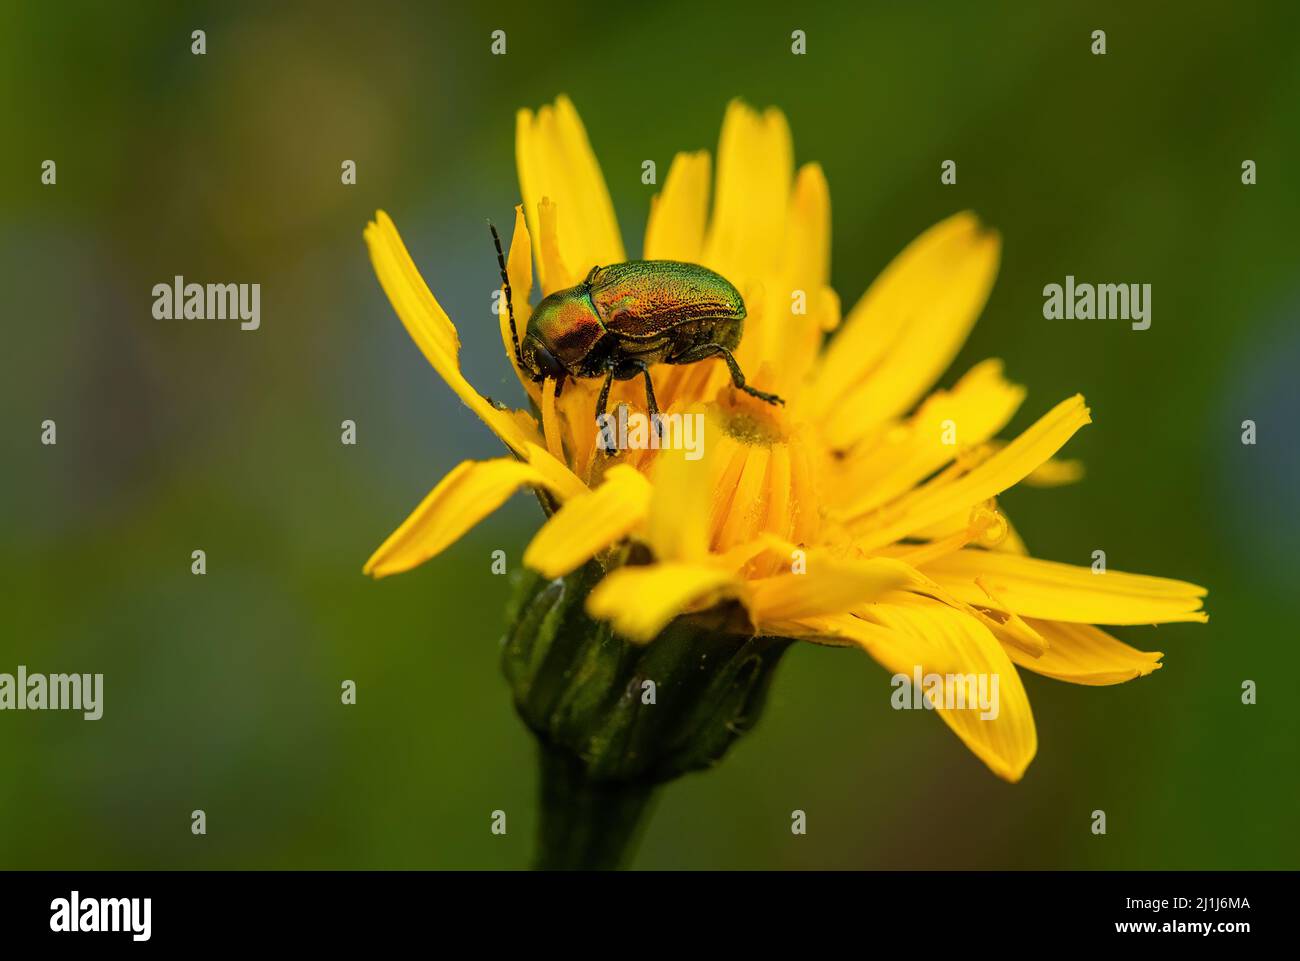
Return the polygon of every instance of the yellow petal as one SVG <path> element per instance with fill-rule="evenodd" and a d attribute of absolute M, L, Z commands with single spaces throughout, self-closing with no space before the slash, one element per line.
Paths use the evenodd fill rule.
<path fill-rule="evenodd" d="M 1007 553 L 966 549 L 954 552 L 922 566 L 922 570 L 961 601 L 997 610 L 1005 606 L 1024 617 L 1094 624 L 1134 625 L 1173 622 L 1205 622 L 1209 618 L 1201 609 L 1205 589 L 1190 583 L 1111 570 L 1095 575 L 1091 569 Z M 977 576 L 1000 601 L 996 603 L 974 582 Z"/>
<path fill-rule="evenodd" d="M 661 451 L 652 468 L 653 489 L 652 502 L 644 534 L 646 543 L 657 560 L 702 563 L 708 557 L 709 535 L 709 511 L 713 499 L 717 465 L 717 444 L 708 444 L 701 460 L 688 460 L 682 451 Z M 710 419 L 705 426 L 706 437 L 719 437 L 721 428 L 715 430 L 716 422 Z M 694 416 L 695 410 L 689 410 L 684 416 Z"/>
<path fill-rule="evenodd" d="M 1007 654 L 1019 665 L 1037 673 L 1072 683 L 1095 686 L 1116 684 L 1147 675 L 1160 668 L 1162 653 L 1141 651 L 1122 642 L 1092 625 L 1030 619 L 1029 625 L 1048 640 L 1050 647 L 1040 658 L 1031 657 L 1010 647 Z"/>
<path fill-rule="evenodd" d="M 1085 465 L 1081 460 L 1052 458 L 1046 461 L 1023 479 L 1022 483 L 1028 486 L 1043 488 L 1051 488 L 1076 483 L 1085 476 Z M 983 447 L 989 455 L 1005 446 L 1004 442 L 990 439 Z"/>
<path fill-rule="evenodd" d="M 707 151 L 679 153 L 675 156 L 662 191 L 653 198 L 646 230 L 644 256 L 646 260 L 663 259 L 696 263 L 700 262 L 703 245 L 710 183 L 710 158 Z"/>
<path fill-rule="evenodd" d="M 546 478 L 534 467 L 510 457 L 486 461 L 465 461 L 452 470 L 372 555 L 363 569 L 365 573 L 378 578 L 409 570 L 443 551 L 486 516 L 494 511 L 523 485 L 547 486 Z"/>
<path fill-rule="evenodd" d="M 557 461 L 564 462 L 565 458 L 558 415 L 556 408 L 556 390 L 560 381 L 554 378 L 548 378 L 542 383 L 540 402 L 544 438 L 547 450 Z"/>
<path fill-rule="evenodd" d="M 528 444 L 539 439 L 535 424 L 530 431 L 517 412 L 498 410 L 473 388 L 461 373 L 458 360 L 459 342 L 455 328 L 424 282 L 390 218 L 382 211 L 378 211 L 374 220 L 366 227 L 365 236 L 374 270 L 390 302 L 410 335 L 434 368 L 468 407 L 478 415 L 512 450 L 522 454 Z"/>
<path fill-rule="evenodd" d="M 991 630 L 1000 641 L 1032 659 L 1038 660 L 1050 650 L 1048 640 L 1015 612 L 1005 612 L 1000 616 L 957 602 L 947 592 L 930 594 L 954 607 L 961 607 Z M 1004 603 L 989 589 L 985 579 L 977 578 L 976 582 L 997 607 L 1005 607 Z"/>
<path fill-rule="evenodd" d="M 1058 451 L 1079 428 L 1091 421 L 1082 395 L 1076 395 L 1059 404 L 1004 448 L 957 479 L 938 477 L 855 524 L 855 541 L 864 551 L 886 545 L 991 498 L 1015 484 Z"/>
<path fill-rule="evenodd" d="M 632 467 L 616 465 L 605 473 L 603 482 L 596 489 L 567 501 L 541 528 L 526 550 L 523 559 L 526 565 L 551 578 L 560 577 L 576 569 L 600 551 L 617 542 L 645 518 L 650 502 L 651 488 L 647 479 Z"/>
<path fill-rule="evenodd" d="M 829 286 L 831 228 L 829 187 L 820 165 L 808 164 L 800 169 L 794 180 L 778 273 L 766 287 L 767 303 L 746 337 L 763 342 L 752 345 L 760 351 L 755 359 L 769 367 L 764 389 L 792 398 L 800 390 L 820 351 L 825 332 L 839 323 L 839 300 Z M 746 359 L 753 364 L 756 354 L 750 353 Z"/>
<path fill-rule="evenodd" d="M 586 606 L 588 613 L 597 618 L 610 621 L 616 631 L 634 641 L 649 642 L 675 617 L 687 610 L 706 607 L 721 596 L 738 588 L 740 584 L 733 573 L 710 565 L 675 563 L 621 567 L 605 577 L 589 595 Z"/>
<path fill-rule="evenodd" d="M 846 447 L 868 430 L 905 412 L 929 389 L 954 358 L 984 306 L 995 280 L 1000 253 L 1000 241 L 996 232 L 985 230 L 973 214 L 967 211 L 947 219 L 923 233 L 891 263 L 857 303 L 826 351 L 815 387 L 814 412 L 825 419 L 828 439 L 835 447 Z"/>
<path fill-rule="evenodd" d="M 768 551 L 770 547 L 765 535 L 746 543 L 733 546 L 724 553 L 712 555 L 711 559 L 714 565 L 732 571 L 742 571 L 752 560 Z"/>
<path fill-rule="evenodd" d="M 769 498 L 766 484 L 771 448 L 756 446 L 742 446 L 745 453 L 742 467 L 731 496 L 731 504 L 715 534 L 713 546 L 716 551 L 723 552 L 739 544 L 752 540 L 759 530 L 768 508 Z"/>
<path fill-rule="evenodd" d="M 906 577 L 905 590 L 913 594 L 936 600 L 978 621 L 991 631 L 997 639 L 1020 649 L 1031 656 L 1039 656 L 1047 649 L 1047 642 L 1020 619 L 1013 615 L 995 615 L 959 599 L 934 580 L 912 566 L 915 559 L 911 554 L 895 560 Z M 858 606 L 851 612 L 859 616 L 865 616 L 866 607 Z M 980 587 L 984 590 L 984 582 L 979 580 Z"/>
<path fill-rule="evenodd" d="M 992 550 L 1017 554 L 1022 556 L 1030 553 L 1028 548 L 1013 524 L 1007 519 L 1007 534 L 1002 540 L 991 547 Z"/>
<path fill-rule="evenodd" d="M 571 265 L 565 262 L 560 248 L 559 227 L 560 216 L 556 203 L 544 196 L 537 204 L 537 230 L 541 234 L 536 244 L 538 248 L 538 267 L 542 294 L 546 295 L 556 290 L 574 286 L 584 275 L 575 272 Z"/>
<path fill-rule="evenodd" d="M 789 539 L 796 543 L 814 543 L 822 526 L 822 517 L 817 501 L 817 489 L 818 479 L 811 463 L 807 444 L 791 445 L 790 455 L 791 475 L 791 523 Z"/>
<path fill-rule="evenodd" d="M 806 555 L 806 573 L 787 573 L 750 582 L 748 606 L 754 620 L 761 628 L 769 622 L 792 620 L 830 614 L 842 614 L 886 592 L 902 586 L 910 580 L 907 567 L 885 557 L 863 560 L 834 557 L 821 551 L 811 551 Z"/>
<path fill-rule="evenodd" d="M 816 288 L 828 282 L 830 277 L 831 238 L 831 212 L 829 188 L 824 172 L 819 164 L 806 164 L 797 171 L 790 199 L 790 210 L 782 257 L 783 267 L 808 288 Z"/>
<path fill-rule="evenodd" d="M 1002 551 L 1024 555 L 1030 553 L 1019 534 L 1006 516 L 1006 511 L 994 501 L 990 504 L 978 505 L 974 508 L 961 510 L 932 525 L 917 529 L 911 536 L 925 541 L 940 542 L 962 535 L 964 542 L 950 545 L 950 550 L 955 550 L 968 545 L 980 546 L 990 550 Z M 926 551 L 927 547 L 918 548 L 932 558 L 950 551 L 940 550 Z M 987 520 L 989 524 L 982 530 L 976 525 Z M 885 551 L 895 557 L 895 548 Z"/>
<path fill-rule="evenodd" d="M 978 683 L 982 675 L 989 704 L 987 711 L 980 708 L 936 706 L 937 712 L 968 748 L 998 776 L 1011 782 L 1019 781 L 1037 750 L 1037 735 L 1028 698 L 1013 662 L 989 630 L 978 621 L 937 601 L 912 595 L 896 595 L 889 602 L 870 605 L 870 620 L 914 639 L 920 652 L 937 647 L 944 661 L 960 664 L 959 674 Z M 934 668 L 919 657 L 915 662 L 924 678 L 927 674 L 949 675 L 950 671 Z M 996 697 L 991 697 L 996 678 Z M 954 687 L 963 691 L 975 689 Z"/>
<path fill-rule="evenodd" d="M 770 622 L 763 630 L 768 635 L 794 638 L 831 646 L 854 646 L 862 649 L 892 674 L 910 675 L 918 659 L 917 646 L 911 637 L 850 614 L 837 614 Z"/>
<path fill-rule="evenodd" d="M 610 195 L 580 117 L 568 97 L 560 95 L 553 106 L 543 106 L 534 114 L 528 110 L 518 111 L 516 129 L 516 160 L 530 232 L 535 240 L 542 290 L 547 293 L 566 283 L 550 276 L 541 250 L 539 226 L 533 219 L 544 196 L 554 202 L 562 213 L 557 225 L 559 249 L 570 270 L 585 275 L 592 266 L 624 262 L 626 258 Z"/>
<path fill-rule="evenodd" d="M 713 211 L 705 246 L 704 263 L 724 276 L 745 293 L 747 285 L 767 277 L 777 264 L 784 236 L 793 168 L 793 147 L 788 125 L 781 111 L 769 108 L 762 115 L 737 99 L 727 107 L 719 143 L 717 180 Z"/>
<path fill-rule="evenodd" d="M 525 450 L 525 458 L 532 467 L 537 470 L 542 479 L 542 486 L 556 494 L 564 502 L 587 492 L 588 488 L 567 466 L 563 461 L 553 456 L 545 449 L 530 441 Z"/>
<path fill-rule="evenodd" d="M 975 366 L 949 391 L 936 392 L 926 399 L 911 419 L 884 434 L 877 443 L 863 443 L 837 464 L 837 483 L 843 492 L 830 496 L 853 497 L 843 511 L 850 516 L 861 515 L 913 489 L 921 481 L 974 445 L 982 444 L 1004 427 L 1024 400 L 1025 389 L 1004 379 L 1000 360 L 988 360 Z"/>
<path fill-rule="evenodd" d="M 770 535 L 784 542 L 789 542 L 793 527 L 793 503 L 802 492 L 793 487 L 792 458 L 789 444 L 780 443 L 770 446 L 764 489 L 765 513 L 755 528 L 764 535 Z M 756 562 L 748 572 L 750 578 L 765 577 L 780 573 L 789 569 L 791 558 L 788 553 L 783 556 L 769 558 L 764 562 Z"/>
<path fill-rule="evenodd" d="M 740 481 L 749 458 L 750 446 L 740 442 L 720 429 L 707 434 L 712 438 L 707 457 L 711 470 L 709 514 L 707 528 L 710 533 L 710 545 L 714 547 L 717 533 L 721 531 L 731 514 Z M 706 423 L 706 429 L 721 422 L 719 418 L 711 416 Z M 753 506 L 741 503 L 736 509 L 743 511 Z"/>
<path fill-rule="evenodd" d="M 1079 460 L 1053 458 L 1043 463 L 1024 479 L 1025 484 L 1036 487 L 1053 487 L 1066 485 L 1078 482 L 1084 476 L 1085 470 L 1083 462 Z"/>

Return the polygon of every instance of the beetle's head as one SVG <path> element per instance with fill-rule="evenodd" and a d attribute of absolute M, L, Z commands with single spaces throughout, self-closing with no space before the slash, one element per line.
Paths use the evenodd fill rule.
<path fill-rule="evenodd" d="M 554 292 L 541 300 L 530 316 L 520 352 L 521 365 L 536 382 L 566 374 L 580 376 L 590 352 L 606 332 L 589 298 L 579 287 Z"/>
<path fill-rule="evenodd" d="M 539 333 L 532 329 L 531 325 L 520 345 L 521 362 L 524 370 L 535 383 L 550 378 L 557 378 L 566 371 L 552 352 L 550 347 Z"/>

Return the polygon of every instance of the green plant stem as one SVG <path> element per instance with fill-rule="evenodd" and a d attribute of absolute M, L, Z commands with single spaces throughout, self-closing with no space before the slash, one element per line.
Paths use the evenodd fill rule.
<path fill-rule="evenodd" d="M 567 752 L 542 743 L 539 747 L 540 769 L 540 817 L 538 853 L 534 867 L 538 870 L 614 870 L 625 866 L 650 808 L 655 786 L 648 783 L 590 779 L 580 761 Z"/>

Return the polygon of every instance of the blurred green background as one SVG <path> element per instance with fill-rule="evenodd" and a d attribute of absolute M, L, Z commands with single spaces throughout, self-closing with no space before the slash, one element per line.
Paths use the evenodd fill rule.
<path fill-rule="evenodd" d="M 92 724 L 71 713 L 0 713 L 0 867 L 521 868 L 531 855 L 535 778 L 532 742 L 514 715 L 497 663 L 507 579 L 489 574 L 490 551 L 504 548 L 515 565 L 541 514 L 522 495 L 434 563 L 377 584 L 360 575 L 365 557 L 454 463 L 498 453 L 493 439 L 425 364 L 378 288 L 360 234 L 375 207 L 391 212 L 430 285 L 461 329 L 465 372 L 483 391 L 517 400 L 488 307 L 497 272 L 483 218 L 507 224 L 515 201 L 514 111 L 569 93 L 583 115 L 635 257 L 653 189 L 640 183 L 641 161 L 655 159 L 662 179 L 677 149 L 715 148 L 724 106 L 734 95 L 787 111 L 799 162 L 821 161 L 833 191 L 833 282 L 848 307 L 893 255 L 929 224 L 968 206 L 1004 233 L 1004 265 L 985 315 L 945 382 L 990 355 L 1031 391 L 1014 431 L 1075 390 L 1087 395 L 1095 421 L 1066 450 L 1089 465 L 1085 482 L 1058 490 L 1016 490 L 1002 500 L 1036 555 L 1083 564 L 1099 546 L 1112 566 L 1207 584 L 1212 623 L 1115 631 L 1135 645 L 1167 652 L 1163 671 L 1118 688 L 1082 688 L 1027 675 L 1041 747 L 1021 785 L 996 780 L 935 717 L 891 710 L 887 674 L 864 655 L 803 645 L 786 657 L 765 719 L 720 768 L 666 789 L 634 864 L 643 868 L 1300 868 L 1295 556 L 1300 534 L 1297 458 L 1300 169 L 1300 27 L 1293 5 L 1199 4 L 1171 13 L 1124 4 L 884 4 L 839 12 L 779 4 L 493 5 L 478 13 L 443 5 L 334 2 L 328 5 L 4 4 L 0 14 L 4 147 L 0 152 L 0 246 L 5 306 L 0 670 L 104 672 L 105 716 Z M 1041 289 L 1070 273 L 1082 280 L 1153 284 L 1153 327 L 1140 334 L 1115 321 L 1044 321 Z M 174 277 L 262 284 L 262 329 L 244 334 L 234 322 L 154 320 L 151 287 Z M 940 186 L 940 162 L 958 160 L 958 186 Z M 489 33 L 507 30 L 508 55 L 489 56 Z M 342 679 L 358 681 L 358 705 L 339 705 Z M 338 443 L 343 418 L 358 422 L 358 446 Z M 57 160 L 58 186 L 40 185 L 41 160 Z M 808 836 L 790 835 L 793 808 L 808 811 Z M 39 445 L 43 419 L 57 420 L 58 446 Z M 807 31 L 808 55 L 790 55 L 791 30 Z M 488 832 L 493 809 L 508 812 L 507 836 Z M 1089 833 L 1095 808 L 1108 811 L 1108 836 Z M 190 575 L 193 549 L 207 550 L 208 575 Z M 1242 680 L 1257 681 L 1259 704 L 1240 705 Z M 1108 55 L 1088 53 L 1095 28 L 1107 30 Z M 207 837 L 189 833 L 194 808 L 207 811 Z M 1239 443 L 1245 418 L 1258 422 L 1258 446 Z M 340 185 L 342 160 L 357 161 L 358 184 Z M 1258 162 L 1258 186 L 1240 184 L 1245 158 Z M 207 30 L 207 55 L 189 53 L 194 28 Z"/>

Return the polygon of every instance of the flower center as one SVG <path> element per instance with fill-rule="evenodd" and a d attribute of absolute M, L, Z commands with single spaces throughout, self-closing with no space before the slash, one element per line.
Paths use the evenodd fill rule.
<path fill-rule="evenodd" d="M 787 432 L 781 415 L 770 406 L 743 395 L 739 400 L 720 402 L 719 407 L 721 424 L 726 433 L 740 444 L 768 447 L 788 441 Z"/>

